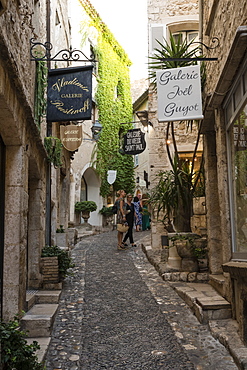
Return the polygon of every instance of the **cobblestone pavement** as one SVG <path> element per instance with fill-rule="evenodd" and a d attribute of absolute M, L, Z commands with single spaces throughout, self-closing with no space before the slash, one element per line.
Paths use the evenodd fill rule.
<path fill-rule="evenodd" d="M 163 281 L 153 267 L 147 260 L 140 246 L 123 251 L 118 251 L 116 247 L 116 231 L 100 234 L 85 238 L 76 245 L 72 252 L 72 256 L 76 265 L 73 276 L 66 278 L 55 321 L 51 340 L 46 359 L 47 370 L 74 370 L 123 369 L 130 370 L 134 369 L 151 370 L 165 369 L 178 370 L 182 369 L 213 370 L 229 370 L 237 368 L 227 350 L 211 336 L 207 326 L 200 324 L 185 303 L 176 293 L 167 282 Z M 135 241 L 146 236 L 148 232 L 134 233 Z"/>

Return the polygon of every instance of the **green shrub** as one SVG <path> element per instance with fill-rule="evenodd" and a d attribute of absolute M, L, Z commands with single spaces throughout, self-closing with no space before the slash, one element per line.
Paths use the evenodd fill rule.
<path fill-rule="evenodd" d="M 97 207 L 96 203 L 93 201 L 82 201 L 80 202 L 76 202 L 75 207 L 75 212 L 89 211 L 90 212 L 96 211 Z"/>
<path fill-rule="evenodd" d="M 58 258 L 58 260 L 59 272 L 62 277 L 64 277 L 69 274 L 68 273 L 67 270 L 70 268 L 72 268 L 76 265 L 72 264 L 72 261 L 69 256 L 68 251 L 65 251 L 60 248 L 57 246 L 45 246 L 42 251 L 41 257 L 52 257 L 57 256 Z"/>
<path fill-rule="evenodd" d="M 34 353 L 40 348 L 38 342 L 34 341 L 29 345 L 26 340 L 27 334 L 23 331 L 19 330 L 19 320 L 18 316 L 14 316 L 14 320 L 7 322 L 0 322 L 0 331 L 1 353 L 1 362 L 4 370 L 43 370 L 44 366 L 40 363 L 38 361 L 37 355 Z"/>
<path fill-rule="evenodd" d="M 100 209 L 99 213 L 107 217 L 113 215 L 112 208 L 112 206 L 108 207 L 106 207 L 105 205 Z"/>

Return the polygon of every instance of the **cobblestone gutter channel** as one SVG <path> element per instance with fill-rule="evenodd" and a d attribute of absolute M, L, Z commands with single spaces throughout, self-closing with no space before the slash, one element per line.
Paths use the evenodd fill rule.
<path fill-rule="evenodd" d="M 184 302 L 168 284 L 162 280 L 155 269 L 147 260 L 140 247 L 123 251 L 116 251 L 116 231 L 103 234 L 87 237 L 78 243 L 72 252 L 73 258 L 76 264 L 74 275 L 66 279 L 62 294 L 46 359 L 47 370 L 61 369 L 65 370 L 110 369 L 140 369 L 145 370 L 168 369 L 177 370 L 182 369 L 229 370 L 237 368 L 224 346 L 214 339 L 206 326 L 199 323 Z M 146 233 L 135 234 L 135 240 L 140 239 Z"/>

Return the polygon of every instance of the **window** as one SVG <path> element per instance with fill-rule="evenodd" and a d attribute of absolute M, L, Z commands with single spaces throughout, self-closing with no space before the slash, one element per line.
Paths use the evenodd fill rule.
<path fill-rule="evenodd" d="M 247 253 L 247 103 L 243 109 L 237 117 L 230 129 L 228 133 L 230 150 L 229 156 L 231 161 L 230 176 L 232 180 L 231 193 L 232 191 L 232 219 L 234 222 L 232 223 L 234 239 L 233 248 L 234 252 L 238 253 Z"/>
<path fill-rule="evenodd" d="M 151 50 L 150 48 L 151 53 L 154 53 L 156 48 L 159 49 L 160 49 L 160 46 L 157 40 L 162 43 L 164 42 L 164 26 L 162 25 L 152 25 L 150 30 L 151 34 L 151 38 L 150 36 L 151 42 L 151 46 L 150 44 Z"/>
<path fill-rule="evenodd" d="M 233 252 L 233 258 L 240 259 L 247 259 L 247 83 L 247 60 L 243 64 L 238 76 L 234 81 L 232 89 L 225 100 L 223 107 L 224 108 L 227 133 L 227 146 L 228 162 L 229 184 L 230 218 L 231 222 L 232 248 Z"/>
<path fill-rule="evenodd" d="M 187 43 L 193 42 L 192 41 L 196 43 L 198 40 L 199 42 L 199 32 L 197 31 L 180 31 L 182 32 L 177 32 L 172 34 L 176 42 L 178 41 L 179 35 L 182 35 L 179 37 L 183 38 L 181 40 L 181 42 L 184 42 L 186 39 Z M 199 45 L 197 44 L 193 44 L 188 50 L 193 49 Z"/>
<path fill-rule="evenodd" d="M 192 170 L 193 152 L 179 152 L 179 161 L 181 166 L 182 164 L 182 168 L 187 169 L 190 171 Z M 193 173 L 194 175 L 192 179 L 193 183 L 194 183 L 196 175 L 200 169 L 201 168 L 202 158 L 202 151 L 197 151 L 196 156 L 194 160 Z M 205 194 L 204 175 L 202 170 L 202 172 L 197 182 L 195 193 L 198 196 L 204 196 Z"/>
<path fill-rule="evenodd" d="M 87 185 L 85 180 L 83 176 L 81 179 L 81 188 L 80 197 L 80 201 L 86 201 L 87 199 Z"/>

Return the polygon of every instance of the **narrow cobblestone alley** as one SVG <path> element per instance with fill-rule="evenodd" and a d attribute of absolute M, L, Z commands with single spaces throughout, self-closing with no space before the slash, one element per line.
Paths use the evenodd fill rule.
<path fill-rule="evenodd" d="M 162 280 L 153 267 L 147 260 L 140 246 L 123 251 L 118 251 L 116 247 L 116 231 L 87 237 L 78 243 L 71 253 L 76 265 L 73 276 L 66 278 L 53 330 L 52 337 L 46 358 L 46 364 L 47 370 L 54 370 L 59 369 L 68 370 L 127 369 L 125 370 L 140 369 L 145 370 L 166 369 L 229 370 L 237 368 L 227 350 L 217 341 L 212 337 L 206 325 L 201 325 L 184 302 L 168 284 Z M 134 235 L 136 241 L 146 236 L 149 232 L 141 232 Z"/>

